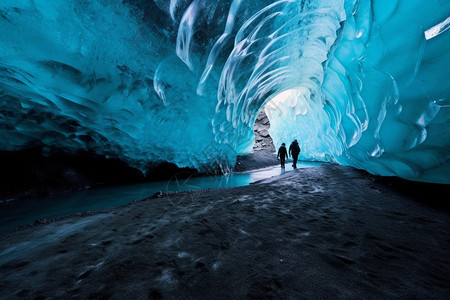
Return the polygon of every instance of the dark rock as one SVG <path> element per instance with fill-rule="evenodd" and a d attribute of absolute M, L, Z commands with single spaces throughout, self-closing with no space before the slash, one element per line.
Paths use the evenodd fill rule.
<path fill-rule="evenodd" d="M 271 153 L 275 152 L 275 148 L 273 144 L 273 141 L 268 132 L 268 130 L 270 127 L 270 123 L 263 109 L 262 109 L 259 114 L 255 122 L 254 128 L 255 142 L 253 148 L 253 152 L 258 152 L 262 151 Z"/>

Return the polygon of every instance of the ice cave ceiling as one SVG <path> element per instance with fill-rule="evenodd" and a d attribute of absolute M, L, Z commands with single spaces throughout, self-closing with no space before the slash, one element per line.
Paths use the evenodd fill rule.
<path fill-rule="evenodd" d="M 15 151 L 38 146 L 74 153 L 79 150 L 91 151 L 109 157 L 118 157 L 143 170 L 149 162 L 162 160 L 203 170 L 233 167 L 237 154 L 250 152 L 253 142 L 253 123 L 263 106 L 271 122 L 270 132 L 276 147 L 297 138 L 302 149 L 301 159 L 337 162 L 366 170 L 372 173 L 429 182 L 450 183 L 450 32 L 449 28 L 450 1 L 444 0 L 254 0 L 94 0 L 1 0 L 0 5 L 0 150 Z"/>

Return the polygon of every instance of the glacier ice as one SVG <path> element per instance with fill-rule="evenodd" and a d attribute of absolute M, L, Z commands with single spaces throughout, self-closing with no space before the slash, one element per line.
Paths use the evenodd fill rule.
<path fill-rule="evenodd" d="M 253 125 L 260 110 L 264 108 L 271 122 L 270 134 L 276 145 L 298 139 L 302 148 L 301 159 L 337 162 L 366 170 L 373 174 L 398 176 L 413 180 L 443 183 L 450 183 L 450 61 L 448 21 L 450 2 L 435 0 L 281 0 L 277 1 L 161 0 L 101 0 L 93 1 L 71 0 L 1 0 L 0 8 L 0 150 L 16 151 L 36 146 L 70 152 L 84 150 L 110 157 L 117 157 L 144 171 L 149 162 L 165 161 L 202 170 L 228 170 L 234 165 L 237 155 L 251 151 L 253 143 Z"/>

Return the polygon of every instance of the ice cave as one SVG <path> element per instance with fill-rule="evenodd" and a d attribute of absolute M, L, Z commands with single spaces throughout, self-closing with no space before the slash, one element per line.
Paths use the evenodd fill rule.
<path fill-rule="evenodd" d="M 450 0 L 0 0 L 0 300 L 23 299 L 334 299 L 450 299 Z M 278 161 L 280 145 L 296 140 L 300 146 L 299 168 L 286 148 Z"/>
<path fill-rule="evenodd" d="M 145 172 L 151 162 L 163 161 L 208 172 L 231 171 L 238 155 L 250 152 L 254 143 L 253 126 L 258 113 L 264 109 L 270 121 L 270 134 L 276 146 L 297 138 L 302 149 L 301 160 L 333 162 L 362 169 L 376 175 L 401 177 L 409 180 L 450 184 L 450 30 L 450 2 L 439 0 L 261 0 L 255 1 L 229 0 L 102 0 L 92 1 L 70 0 L 1 0 L 0 8 L 0 150 L 12 152 L 39 146 L 50 156 L 55 150 L 75 154 L 81 150 L 119 159 Z"/>

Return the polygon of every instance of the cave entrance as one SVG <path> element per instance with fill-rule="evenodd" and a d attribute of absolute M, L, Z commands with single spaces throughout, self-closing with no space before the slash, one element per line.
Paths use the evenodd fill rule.
<path fill-rule="evenodd" d="M 297 126 L 292 124 L 303 124 L 302 117 L 307 115 L 310 108 L 309 101 L 311 97 L 311 92 L 306 88 L 300 87 L 284 90 L 276 95 L 267 102 L 264 107 L 259 113 L 254 124 L 254 132 L 255 142 L 253 148 L 253 153 L 261 151 L 275 153 L 278 148 L 275 148 L 274 142 L 279 146 L 282 142 L 291 141 L 300 137 L 300 131 Z M 269 127 L 273 135 L 273 139 L 269 134 Z M 272 124 L 269 123 L 272 119 Z"/>
<path fill-rule="evenodd" d="M 260 111 L 255 121 L 254 126 L 254 132 L 255 142 L 253 146 L 253 152 L 267 152 L 272 153 L 276 152 L 272 138 L 270 136 L 268 131 L 270 127 L 270 122 L 265 112 L 265 108 L 260 110 Z"/>

